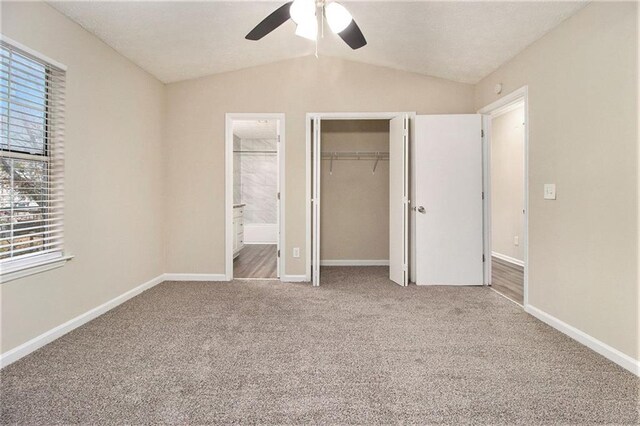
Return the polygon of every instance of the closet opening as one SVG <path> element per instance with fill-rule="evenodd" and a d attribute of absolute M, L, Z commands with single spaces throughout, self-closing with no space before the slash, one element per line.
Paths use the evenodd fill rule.
<path fill-rule="evenodd" d="M 408 166 L 409 113 L 319 113 L 307 115 L 307 155 L 309 173 L 307 177 L 309 202 L 307 214 L 309 253 L 307 278 L 316 286 L 320 284 L 321 275 L 359 274 L 379 282 L 406 286 L 408 282 L 408 237 L 409 231 Z"/>
<path fill-rule="evenodd" d="M 227 190 L 231 190 L 226 199 L 227 219 L 227 279 L 279 279 L 282 268 L 280 252 L 283 192 L 281 187 L 283 180 L 284 167 L 282 167 L 283 139 L 282 133 L 284 118 L 276 114 L 227 114 Z"/>
<path fill-rule="evenodd" d="M 388 277 L 389 257 L 389 120 L 323 120 L 321 130 L 322 146 L 321 157 L 321 181 L 320 190 L 322 201 L 320 215 L 321 225 L 321 235 L 320 264 L 325 273 L 338 273 L 350 271 L 344 268 L 365 267 L 376 274 Z"/>

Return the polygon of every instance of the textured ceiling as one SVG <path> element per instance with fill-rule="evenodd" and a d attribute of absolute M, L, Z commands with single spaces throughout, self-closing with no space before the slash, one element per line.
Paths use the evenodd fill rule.
<path fill-rule="evenodd" d="M 354 17 L 368 40 L 368 45 L 354 52 L 327 29 L 318 46 L 319 54 L 415 72 L 474 84 L 584 6 L 587 2 L 463 2 L 343 1 Z M 96 35 L 119 52 L 164 82 L 173 82 L 312 54 L 316 51 L 314 43 L 294 35 L 295 25 L 291 20 L 258 42 L 247 41 L 243 37 L 262 19 L 285 1 L 232 1 L 222 2 L 87 1 L 81 2 L 50 2 L 54 7 Z"/>
<path fill-rule="evenodd" d="M 277 120 L 233 120 L 233 134 L 241 139 L 277 139 Z"/>

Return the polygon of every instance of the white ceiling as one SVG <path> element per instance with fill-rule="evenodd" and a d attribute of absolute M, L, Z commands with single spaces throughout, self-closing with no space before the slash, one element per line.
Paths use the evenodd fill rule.
<path fill-rule="evenodd" d="M 368 45 L 354 52 L 327 29 L 319 44 L 319 54 L 420 73 L 470 83 L 477 82 L 584 6 L 587 2 L 522 2 L 465 2 L 343 1 L 367 38 Z M 258 22 L 287 0 L 273 2 L 269 1 L 184 2 L 128 1 L 50 2 L 54 7 L 96 35 L 119 52 L 164 82 L 173 82 L 313 54 L 315 50 L 314 43 L 294 35 L 295 24 L 291 20 L 258 42 L 247 41 L 243 38 Z"/>
<path fill-rule="evenodd" d="M 233 134 L 241 139 L 277 139 L 277 120 L 233 120 Z"/>

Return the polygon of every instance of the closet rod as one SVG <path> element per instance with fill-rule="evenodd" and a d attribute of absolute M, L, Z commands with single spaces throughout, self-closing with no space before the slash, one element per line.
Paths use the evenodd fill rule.
<path fill-rule="evenodd" d="M 336 159 L 348 157 L 354 157 L 366 159 L 384 158 L 388 158 L 390 152 L 374 151 L 323 151 L 322 154 L 323 158 L 332 158 Z"/>
<path fill-rule="evenodd" d="M 373 151 L 336 151 L 334 152 L 322 152 L 322 159 L 326 160 L 330 160 L 330 175 L 333 171 L 333 160 L 375 160 L 372 170 L 373 175 L 380 160 L 387 161 L 389 160 L 389 152 Z"/>

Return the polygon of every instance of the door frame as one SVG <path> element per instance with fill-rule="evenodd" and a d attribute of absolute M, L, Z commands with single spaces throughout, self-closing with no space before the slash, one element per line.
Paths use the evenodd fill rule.
<path fill-rule="evenodd" d="M 409 117 L 409 124 L 415 117 L 417 112 L 312 112 L 306 114 L 305 121 L 306 158 L 305 162 L 306 166 L 306 215 L 305 219 L 306 227 L 305 238 L 306 236 L 305 249 L 305 281 L 311 281 L 312 239 L 312 219 L 311 215 L 312 205 L 311 182 L 312 176 L 312 152 L 313 148 L 312 143 L 313 139 L 311 133 L 312 123 L 315 117 L 321 120 L 389 120 L 406 115 Z M 412 126 L 410 123 L 409 136 L 409 141 L 408 145 L 410 150 L 412 135 Z M 410 248 L 407 257 L 411 262 Z M 409 158 L 408 167 L 411 168 L 410 153 Z M 407 222 L 411 227 L 411 217 Z M 411 229 L 408 236 L 411 241 Z M 411 189 L 409 188 L 408 194 L 411 195 Z M 408 170 L 409 177 L 412 171 Z"/>
<path fill-rule="evenodd" d="M 225 281 L 233 281 L 233 160 L 233 120 L 278 120 L 279 141 L 277 145 L 278 171 L 278 190 L 280 194 L 278 209 L 278 249 L 282 251 L 285 240 L 285 208 L 286 204 L 285 177 L 285 128 L 285 113 L 225 113 L 225 120 Z M 282 279 L 285 269 L 285 256 L 281 255 L 278 260 L 277 279 Z"/>
<path fill-rule="evenodd" d="M 528 305 L 529 248 L 529 123 L 528 86 L 525 85 L 478 110 L 482 117 L 484 133 L 483 142 L 483 189 L 484 193 L 483 212 L 484 217 L 483 224 L 484 251 L 487 255 L 484 271 L 484 285 L 490 285 L 492 269 L 491 260 L 492 247 L 491 240 L 492 233 L 491 216 L 491 134 L 491 123 L 492 119 L 512 108 L 517 104 L 524 104 L 524 188 L 524 229 L 523 234 L 524 253 L 523 308 Z"/>

